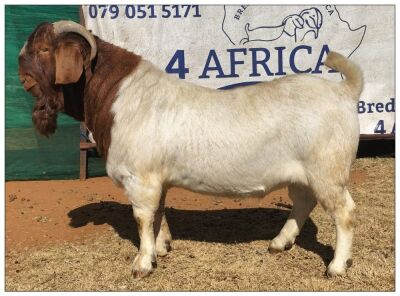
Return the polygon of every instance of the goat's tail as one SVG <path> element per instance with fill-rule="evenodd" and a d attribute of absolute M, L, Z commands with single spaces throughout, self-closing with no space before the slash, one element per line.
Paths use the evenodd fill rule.
<path fill-rule="evenodd" d="M 329 52 L 326 61 L 323 63 L 328 67 L 338 71 L 343 74 L 347 78 L 343 82 L 351 89 L 354 95 L 354 100 L 358 100 L 360 95 L 363 88 L 363 76 L 361 71 L 359 67 L 354 63 L 347 58 L 338 53 L 334 52 Z"/>

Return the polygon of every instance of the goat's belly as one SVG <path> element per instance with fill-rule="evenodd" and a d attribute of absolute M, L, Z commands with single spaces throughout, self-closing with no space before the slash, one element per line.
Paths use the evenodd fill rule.
<path fill-rule="evenodd" d="M 198 192 L 214 194 L 243 195 L 253 194 L 258 195 L 264 195 L 272 190 L 286 185 L 292 183 L 307 183 L 305 173 L 302 167 L 297 164 L 284 164 L 276 168 L 270 169 L 240 171 L 236 170 L 228 171 L 211 170 L 199 171 L 187 169 L 176 172 L 172 175 L 169 183 L 172 185 L 186 188 Z"/>
<path fill-rule="evenodd" d="M 240 183 L 234 182 L 229 182 L 229 180 L 225 180 L 222 182 L 216 182 L 216 180 L 209 180 L 211 179 L 195 176 L 186 175 L 172 181 L 171 180 L 170 184 L 176 186 L 181 187 L 197 192 L 213 194 L 241 195 L 255 193 L 266 193 L 266 186 L 260 182 L 254 182 L 245 184 L 241 182 Z"/>

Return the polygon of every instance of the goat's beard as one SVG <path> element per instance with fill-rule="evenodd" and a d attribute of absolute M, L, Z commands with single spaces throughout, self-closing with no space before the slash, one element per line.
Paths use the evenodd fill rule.
<path fill-rule="evenodd" d="M 58 113 L 63 110 L 63 98 L 61 98 L 59 94 L 55 94 L 51 96 L 44 96 L 38 97 L 34 106 L 32 114 L 32 121 L 36 128 L 39 133 L 47 137 L 48 137 L 54 133 L 57 127 L 57 121 Z"/>

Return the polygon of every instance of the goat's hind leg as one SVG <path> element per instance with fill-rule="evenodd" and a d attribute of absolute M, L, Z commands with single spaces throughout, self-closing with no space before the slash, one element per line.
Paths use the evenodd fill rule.
<path fill-rule="evenodd" d="M 299 234 L 302 227 L 309 216 L 309 215 L 316 205 L 316 201 L 310 189 L 304 186 L 294 184 L 289 186 L 289 196 L 293 202 L 293 207 L 288 219 L 280 232 L 272 241 L 269 247 L 269 252 L 274 253 L 286 250 L 291 248 L 296 238 Z"/>
<path fill-rule="evenodd" d="M 332 186 L 324 188 L 317 193 L 318 200 L 326 211 L 330 214 L 334 221 L 336 229 L 336 246 L 333 260 L 330 263 L 327 269 L 327 276 L 345 275 L 346 269 L 352 265 L 352 250 L 354 214 L 355 204 L 350 194 L 345 186 L 340 186 L 332 185 Z"/>

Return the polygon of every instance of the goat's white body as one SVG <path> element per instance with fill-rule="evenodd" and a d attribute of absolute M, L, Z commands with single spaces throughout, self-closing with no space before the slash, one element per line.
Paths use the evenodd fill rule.
<path fill-rule="evenodd" d="M 310 175 L 319 175 L 318 169 L 326 170 L 323 164 L 315 164 L 316 159 L 326 157 L 326 164 L 341 162 L 342 172 L 333 178 L 341 178 L 340 183 L 346 182 L 351 162 L 357 148 L 359 128 L 354 102 L 340 84 L 307 75 L 296 75 L 247 87 L 226 91 L 208 89 L 178 80 L 163 73 L 145 60 L 122 84 L 112 109 L 115 116 L 107 165 L 107 172 L 119 184 L 124 176 L 141 177 L 148 174 L 154 175 L 162 182 L 195 190 L 213 193 L 242 194 L 269 190 L 280 185 L 295 183 L 307 185 Z"/>
<path fill-rule="evenodd" d="M 227 194 L 240 195 L 254 193 L 263 194 L 279 186 L 288 185 L 293 207 L 291 214 L 278 236 L 271 241 L 270 249 L 281 251 L 292 245 L 303 224 L 318 200 L 334 219 L 337 231 L 337 239 L 335 255 L 328 268 L 329 275 L 344 274 L 351 261 L 351 250 L 353 234 L 352 215 L 354 204 L 346 187 L 351 164 L 355 157 L 358 145 L 359 127 L 356 103 L 362 84 L 361 74 L 354 65 L 348 63 L 343 57 L 332 54 L 329 64 L 344 69 L 348 78 L 345 82 L 338 83 L 306 75 L 295 75 L 247 87 L 227 91 L 213 90 L 187 83 L 171 77 L 157 69 L 150 62 L 142 61 L 136 70 L 123 80 L 112 108 L 114 119 L 107 162 L 107 172 L 116 183 L 123 186 L 132 205 L 141 240 L 140 250 L 134 261 L 134 277 L 142 277 L 153 271 L 156 255 L 166 255 L 171 237 L 165 217 L 158 214 L 163 208 L 163 191 L 166 185 L 182 186 L 191 190 L 215 194 Z"/>

